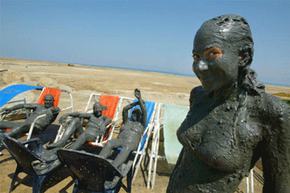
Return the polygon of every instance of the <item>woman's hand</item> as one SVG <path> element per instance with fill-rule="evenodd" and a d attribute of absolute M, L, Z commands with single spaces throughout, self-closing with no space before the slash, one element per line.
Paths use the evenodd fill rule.
<path fill-rule="evenodd" d="M 141 94 L 140 90 L 136 88 L 134 91 L 134 94 L 137 99 L 141 99 Z"/>
<path fill-rule="evenodd" d="M 62 124 L 66 122 L 67 116 L 68 115 L 64 115 L 59 118 L 59 123 Z"/>

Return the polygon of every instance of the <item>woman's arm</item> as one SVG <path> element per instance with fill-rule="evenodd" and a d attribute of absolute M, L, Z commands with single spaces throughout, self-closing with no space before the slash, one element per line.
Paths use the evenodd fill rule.
<path fill-rule="evenodd" d="M 11 107 L 1 109 L 0 113 L 1 112 L 4 112 L 5 110 L 5 114 L 7 114 L 11 112 L 12 111 L 17 110 L 22 108 L 29 109 L 33 109 L 35 110 L 39 104 L 34 103 L 30 103 L 28 104 L 18 104 Z"/>
<path fill-rule="evenodd" d="M 147 118 L 147 111 L 146 106 L 144 101 L 143 101 L 140 97 L 139 102 L 141 108 L 142 114 L 141 123 L 143 126 L 144 128 L 146 126 Z"/>
<path fill-rule="evenodd" d="M 40 104 L 34 103 L 30 103 L 28 104 L 24 104 L 24 107 L 23 108 L 27 109 L 31 109 L 35 110 Z"/>
<path fill-rule="evenodd" d="M 135 106 L 139 104 L 139 102 L 133 102 L 135 103 L 131 103 L 124 107 L 122 113 L 122 117 L 124 125 L 129 119 L 129 116 L 128 111 Z"/>
<path fill-rule="evenodd" d="M 59 111 L 61 111 L 59 107 L 51 107 L 51 110 L 53 114 L 57 114 L 61 112 Z"/>
<path fill-rule="evenodd" d="M 82 113 L 74 112 L 72 113 L 68 113 L 64 115 L 59 118 L 59 122 L 61 123 L 65 122 L 65 121 L 69 115 L 70 116 L 76 118 L 84 118 L 89 119 L 91 115 L 92 114 L 86 113 Z"/>
<path fill-rule="evenodd" d="M 265 126 L 263 130 L 263 138 L 265 150 L 262 155 L 262 159 L 264 176 L 265 180 L 263 190 L 263 192 L 270 192 L 281 193 L 290 192 L 290 107 L 280 99 L 270 95 L 267 95 L 265 104 L 263 121 Z"/>
<path fill-rule="evenodd" d="M 104 117 L 104 122 L 102 123 L 105 127 L 106 126 L 112 121 L 112 119 L 106 116 L 102 116 Z"/>
<path fill-rule="evenodd" d="M 103 116 L 104 121 L 103 122 L 100 127 L 101 130 L 103 134 L 105 133 L 107 125 L 112 121 L 112 119 L 106 116 Z"/>
<path fill-rule="evenodd" d="M 136 88 L 134 91 L 134 94 L 137 99 L 138 99 L 138 103 L 140 106 L 142 113 L 141 123 L 143 126 L 144 127 L 146 126 L 147 118 L 147 111 L 145 103 L 141 97 L 141 93 L 139 89 Z"/>

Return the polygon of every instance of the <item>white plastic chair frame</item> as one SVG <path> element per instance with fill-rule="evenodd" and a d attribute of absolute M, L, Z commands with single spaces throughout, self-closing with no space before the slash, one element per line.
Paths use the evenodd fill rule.
<path fill-rule="evenodd" d="M 147 184 L 147 189 L 151 188 L 150 187 L 151 179 L 152 166 L 153 162 L 154 162 L 152 178 L 152 184 L 151 189 L 153 189 L 155 184 L 155 179 L 157 167 L 157 162 L 159 157 L 160 158 L 162 157 L 158 155 L 159 146 L 160 132 L 160 124 L 161 108 L 163 104 L 161 103 L 158 104 L 157 115 L 154 124 L 155 124 L 153 133 L 152 146 L 150 156 L 149 166 Z M 165 158 L 164 156 L 161 158 Z M 133 179 L 134 181 L 134 178 Z"/>
<path fill-rule="evenodd" d="M 73 98 L 71 93 L 65 90 L 61 89 L 61 92 L 64 92 L 68 94 L 70 98 L 70 102 L 71 100 L 70 105 L 71 106 L 61 109 L 61 112 L 67 110 L 71 109 L 71 113 L 72 112 L 74 111 L 73 102 Z"/>
<path fill-rule="evenodd" d="M 253 169 L 251 169 L 250 172 L 249 177 L 246 177 L 246 193 L 251 193 L 249 192 L 254 193 L 254 180 L 253 173 Z M 251 192 L 250 190 L 251 188 Z"/>

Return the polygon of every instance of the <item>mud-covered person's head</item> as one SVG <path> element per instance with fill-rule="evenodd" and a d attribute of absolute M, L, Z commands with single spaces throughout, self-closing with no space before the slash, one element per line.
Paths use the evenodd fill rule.
<path fill-rule="evenodd" d="M 93 106 L 93 114 L 97 117 L 98 117 L 102 116 L 102 112 L 108 109 L 107 107 L 102 105 L 100 102 L 95 102 Z"/>
<path fill-rule="evenodd" d="M 204 22 L 195 35 L 193 53 L 194 62 L 193 63 L 193 70 L 194 72 L 201 82 L 204 90 L 210 92 L 232 85 L 237 83 L 242 73 L 242 70 L 249 67 L 252 61 L 253 55 L 253 41 L 249 25 L 245 19 L 237 15 L 223 15 Z"/>
<path fill-rule="evenodd" d="M 131 117 L 132 121 L 139 121 L 140 122 L 142 116 L 142 112 L 140 107 L 136 107 L 135 109 L 134 107 Z"/>
<path fill-rule="evenodd" d="M 47 108 L 49 108 L 53 106 L 55 100 L 54 99 L 53 95 L 49 94 L 46 94 L 44 98 L 44 106 Z"/>

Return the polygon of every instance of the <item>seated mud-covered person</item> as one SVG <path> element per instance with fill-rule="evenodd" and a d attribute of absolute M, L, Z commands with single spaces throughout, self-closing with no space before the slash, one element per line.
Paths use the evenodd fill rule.
<path fill-rule="evenodd" d="M 170 179 L 167 189 L 167 193 L 196 192 L 208 192 L 231 193 L 236 191 L 243 178 L 249 175 L 249 171 L 253 168 L 258 159 L 262 159 L 264 182 L 263 192 L 273 192 L 280 193 L 290 192 L 290 107 L 280 99 L 265 92 L 263 84 L 257 79 L 257 75 L 250 67 L 253 57 L 253 40 L 248 22 L 242 17 L 235 15 L 222 15 L 205 22 L 197 32 L 194 40 L 193 59 L 193 70 L 203 85 L 192 89 L 190 97 L 190 110 L 186 118 L 177 131 L 178 138 L 183 147 Z"/>
<path fill-rule="evenodd" d="M 107 142 L 101 151 L 99 155 L 104 158 L 106 158 L 111 155 L 111 151 L 115 148 L 121 147 L 122 149 L 112 163 L 116 168 L 126 161 L 131 151 L 136 150 L 143 134 L 146 125 L 147 115 L 146 107 L 144 102 L 141 97 L 141 91 L 135 88 L 134 95 L 139 100 L 128 105 L 123 108 L 122 117 L 124 126 L 123 124 L 118 135 L 116 139 L 112 139 Z M 134 108 L 132 113 L 131 120 L 129 119 L 129 115 L 128 113 L 130 109 L 136 106 L 136 105 L 140 105 L 140 109 L 139 107 Z"/>
<path fill-rule="evenodd" d="M 4 108 L 0 110 L 3 114 L 9 114 L 10 112 L 15 110 L 24 108 L 25 109 L 32 109 L 33 111 L 31 115 L 23 122 L 16 122 L 0 121 L 0 129 L 4 130 L 5 129 L 10 128 L 10 130 L 6 132 L 4 134 L 12 137 L 15 137 L 21 134 L 26 134 L 29 130 L 31 125 L 38 116 L 43 115 L 47 115 L 37 120 L 34 125 L 33 134 L 38 134 L 45 130 L 49 124 L 50 125 L 55 120 L 60 111 L 59 107 L 53 107 L 54 99 L 54 98 L 51 94 L 47 94 L 44 98 L 44 105 L 36 103 L 20 104 L 8 108 Z"/>
<path fill-rule="evenodd" d="M 68 116 L 73 117 L 68 123 L 67 121 L 67 126 L 64 134 L 60 140 L 47 146 L 48 150 L 57 147 L 63 147 L 66 143 L 69 138 L 74 135 L 78 137 L 77 138 L 76 140 L 70 148 L 71 149 L 78 149 L 87 141 L 92 142 L 96 141 L 97 137 L 99 137 L 103 136 L 106 130 L 107 126 L 112 120 L 112 119 L 102 114 L 102 111 L 107 110 L 107 107 L 103 106 L 100 102 L 95 102 L 93 106 L 93 113 L 78 113 L 76 112 L 72 113 L 68 113 L 60 117 L 59 121 L 61 124 L 65 123 Z M 84 130 L 80 120 L 81 118 L 89 120 Z"/>

